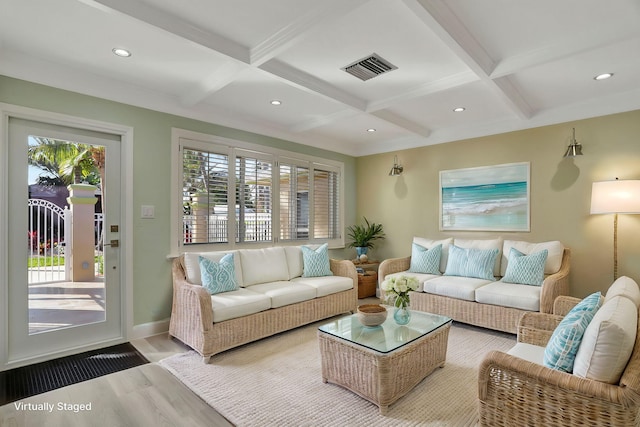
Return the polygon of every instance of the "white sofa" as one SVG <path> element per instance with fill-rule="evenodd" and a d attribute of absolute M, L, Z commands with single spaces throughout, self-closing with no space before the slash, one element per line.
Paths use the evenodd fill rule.
<path fill-rule="evenodd" d="M 380 285 L 387 278 L 392 276 L 407 275 L 416 277 L 421 285 L 416 291 L 410 293 L 411 307 L 414 309 L 448 316 L 457 321 L 496 330 L 512 333 L 516 333 L 518 321 L 525 312 L 551 313 L 556 296 L 568 295 L 569 289 L 568 277 L 570 269 L 570 250 L 557 241 L 538 243 L 501 239 L 467 239 L 451 238 L 436 240 L 414 237 L 412 247 L 414 251 L 417 246 L 427 250 L 441 246 L 441 253 L 437 270 L 426 274 L 412 271 L 411 256 L 384 260 L 379 267 L 379 277 Z M 491 274 L 484 278 L 449 275 L 446 268 L 450 267 L 449 257 L 452 246 L 456 246 L 457 256 L 460 252 L 459 248 L 497 251 Z M 546 250 L 547 254 L 540 286 L 533 286 L 529 284 L 508 283 L 501 279 L 508 271 L 511 248 L 515 249 L 525 256 L 539 253 Z"/>
<path fill-rule="evenodd" d="M 186 253 L 173 260 L 173 300 L 169 334 L 198 351 L 207 364 L 212 355 L 237 346 L 312 322 L 347 312 L 355 312 L 357 305 L 357 275 L 354 264 L 349 261 L 328 260 L 332 274 L 320 277 L 303 277 L 303 257 L 301 245 L 258 249 L 244 249 L 229 251 L 197 253 Z M 201 256 L 217 263 L 228 253 L 232 253 L 236 281 L 239 287 L 235 290 L 212 294 L 202 286 L 200 263 Z"/>

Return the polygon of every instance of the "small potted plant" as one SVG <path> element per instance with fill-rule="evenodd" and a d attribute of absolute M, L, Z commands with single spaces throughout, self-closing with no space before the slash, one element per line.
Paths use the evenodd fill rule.
<path fill-rule="evenodd" d="M 382 224 L 372 223 L 369 222 L 366 217 L 363 217 L 366 225 L 356 225 L 347 227 L 348 236 L 352 241 L 349 245 L 349 247 L 355 247 L 357 252 L 358 257 L 359 257 L 368 252 L 368 249 L 373 247 L 375 240 L 384 238 L 384 233 Z"/>

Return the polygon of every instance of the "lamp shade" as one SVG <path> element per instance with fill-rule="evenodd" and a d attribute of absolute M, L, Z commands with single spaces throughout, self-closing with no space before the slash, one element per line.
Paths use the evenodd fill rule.
<path fill-rule="evenodd" d="M 592 184 L 591 207 L 590 214 L 608 214 L 612 213 L 635 214 L 640 214 L 640 180 L 615 180 L 613 181 L 607 181 L 595 182 Z"/>

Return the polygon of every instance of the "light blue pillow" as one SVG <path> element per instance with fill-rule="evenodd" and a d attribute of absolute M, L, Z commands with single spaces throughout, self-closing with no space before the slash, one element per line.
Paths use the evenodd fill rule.
<path fill-rule="evenodd" d="M 574 361 L 585 331 L 590 322 L 601 305 L 601 293 L 597 292 L 588 296 L 575 306 L 562 320 L 552 334 L 545 348 L 543 362 L 544 366 L 569 373 L 573 372 Z"/>
<path fill-rule="evenodd" d="M 328 254 L 328 244 L 326 243 L 314 250 L 311 248 L 306 246 L 302 246 L 303 262 L 303 273 L 302 277 L 313 277 L 332 276 L 333 274 L 330 269 L 330 264 Z"/>
<path fill-rule="evenodd" d="M 496 249 L 485 249 L 463 248 L 453 245 L 449 246 L 449 255 L 446 269 L 444 275 L 451 276 L 471 277 L 489 280 L 495 280 L 493 273 L 496 258 L 500 250 Z"/>
<path fill-rule="evenodd" d="M 409 272 L 415 273 L 436 274 L 440 274 L 439 267 L 442 249 L 442 244 L 436 245 L 429 249 L 415 243 L 412 243 L 412 252 Z"/>
<path fill-rule="evenodd" d="M 544 269 L 548 253 L 547 249 L 527 255 L 526 255 L 514 248 L 511 248 L 508 258 L 508 262 L 505 274 L 501 281 L 510 283 L 531 285 L 538 286 L 542 285 L 544 278 Z"/>
<path fill-rule="evenodd" d="M 223 256 L 218 263 L 207 258 L 200 256 L 199 259 L 201 274 L 202 285 L 210 294 L 214 294 L 236 290 L 238 289 L 238 284 L 235 276 L 234 255 L 232 252 Z"/>

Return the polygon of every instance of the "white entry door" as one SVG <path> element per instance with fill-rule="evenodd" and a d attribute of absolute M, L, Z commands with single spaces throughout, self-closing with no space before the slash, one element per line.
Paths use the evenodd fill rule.
<path fill-rule="evenodd" d="M 8 180 L 7 196 L 8 276 L 7 330 L 5 360 L 2 370 L 59 356 L 123 342 L 125 335 L 123 316 L 125 294 L 120 283 L 124 282 L 121 270 L 121 244 L 123 238 L 121 199 L 121 141 L 119 135 L 48 124 L 10 117 L 8 128 L 8 167 L 1 177 Z M 85 181 L 85 185 L 80 185 L 80 196 L 61 200 L 59 194 L 67 186 L 47 186 L 47 179 L 40 180 L 41 185 L 34 185 L 36 176 L 48 162 L 56 165 L 60 176 L 63 170 Z M 55 215 L 48 212 L 56 209 L 32 211 L 30 204 L 47 206 L 58 205 Z M 55 222 L 62 208 L 63 223 Z M 96 187 L 86 185 L 86 180 L 92 181 Z M 63 153 L 70 151 L 55 158 L 53 153 Z M 29 164 L 39 163 L 40 168 Z"/>

